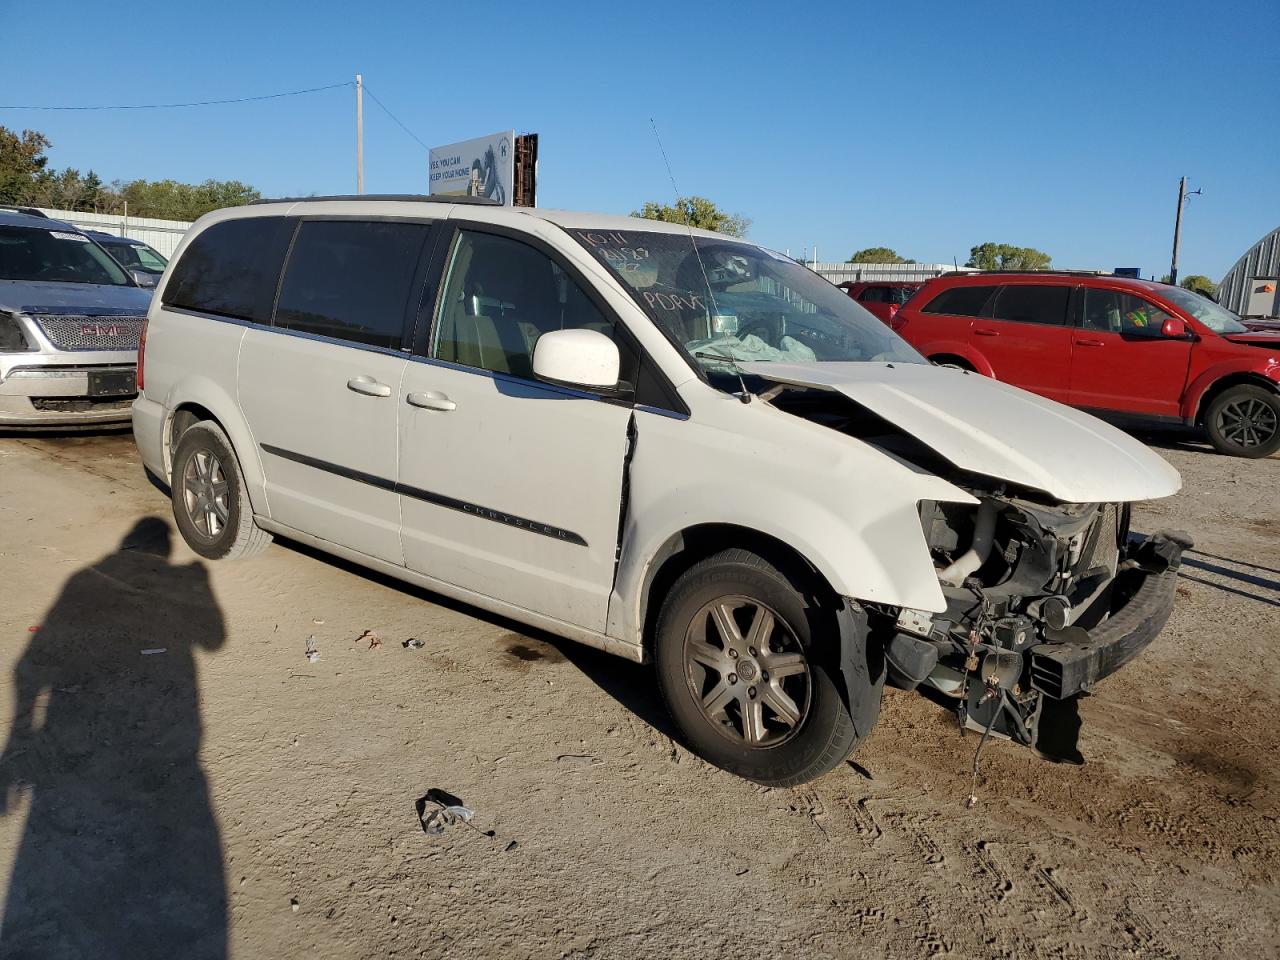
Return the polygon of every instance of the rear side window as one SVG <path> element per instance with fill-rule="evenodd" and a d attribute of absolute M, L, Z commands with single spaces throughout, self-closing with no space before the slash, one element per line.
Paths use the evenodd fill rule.
<path fill-rule="evenodd" d="M 280 217 L 251 217 L 220 222 L 211 226 L 194 238 L 175 267 L 163 295 L 164 305 L 268 324 L 281 267 L 295 221 Z"/>
<path fill-rule="evenodd" d="M 373 221 L 302 221 L 288 261 L 275 316 L 275 326 L 396 350 L 404 344 L 406 311 L 413 290 L 416 271 L 429 228 L 428 224 Z"/>
<path fill-rule="evenodd" d="M 922 312 L 970 317 L 982 316 L 983 309 L 995 288 L 994 286 L 966 286 L 953 287 L 944 291 L 935 297 L 923 308 Z"/>
<path fill-rule="evenodd" d="M 862 292 L 857 299 L 861 302 L 871 302 L 880 303 L 887 302 L 889 291 L 883 287 L 869 287 Z"/>
<path fill-rule="evenodd" d="M 1008 285 L 1001 288 L 994 303 L 991 314 L 993 319 L 998 320 L 1046 325 L 1064 325 L 1066 321 L 1067 307 L 1071 288 L 1064 286 L 1029 285 Z"/>

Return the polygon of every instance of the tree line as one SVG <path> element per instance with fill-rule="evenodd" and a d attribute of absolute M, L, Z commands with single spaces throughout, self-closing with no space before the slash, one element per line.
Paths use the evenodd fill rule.
<path fill-rule="evenodd" d="M 262 196 L 253 186 L 236 181 L 207 180 L 199 184 L 188 184 L 169 179 L 154 181 L 139 179 L 106 183 L 91 169 L 84 173 L 75 168 L 56 169 L 50 168 L 46 151 L 53 145 L 44 134 L 33 130 L 13 131 L 0 125 L 0 203 L 77 211 L 88 211 L 184 221 L 192 221 L 213 210 L 248 203 Z"/>

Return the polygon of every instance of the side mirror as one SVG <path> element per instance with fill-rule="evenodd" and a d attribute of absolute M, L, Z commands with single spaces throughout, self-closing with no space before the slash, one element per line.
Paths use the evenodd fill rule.
<path fill-rule="evenodd" d="M 132 270 L 130 273 L 135 282 L 141 287 L 152 288 L 156 286 L 159 278 L 155 275 L 142 270 Z"/>
<path fill-rule="evenodd" d="M 533 358 L 533 373 L 538 379 L 555 384 L 578 387 L 612 389 L 618 386 L 620 367 L 620 355 L 616 344 L 607 336 L 597 331 L 586 329 L 569 329 L 544 333 L 536 342 Z"/>
<path fill-rule="evenodd" d="M 1164 321 L 1161 330 L 1162 336 L 1171 339 L 1185 339 L 1187 336 L 1187 328 L 1184 321 L 1175 317 L 1167 317 Z"/>

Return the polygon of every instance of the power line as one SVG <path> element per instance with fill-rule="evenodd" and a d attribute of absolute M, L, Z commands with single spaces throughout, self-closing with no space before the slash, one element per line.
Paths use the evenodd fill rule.
<path fill-rule="evenodd" d="M 303 95 L 312 93 L 353 86 L 352 80 L 340 83 L 294 91 L 249 97 L 184 103 L 80 106 L 16 105 L 0 106 L 0 110 L 84 111 L 160 109 L 179 108 L 240 103 Z"/>
<path fill-rule="evenodd" d="M 365 83 L 362 88 L 384 112 L 395 122 L 413 139 L 417 142 L 425 149 L 430 150 L 430 147 L 415 134 L 379 100 L 372 92 Z"/>

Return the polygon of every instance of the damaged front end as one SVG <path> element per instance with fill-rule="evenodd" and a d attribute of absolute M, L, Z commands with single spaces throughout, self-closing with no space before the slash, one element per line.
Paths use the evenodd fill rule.
<path fill-rule="evenodd" d="M 888 638 L 885 648 L 888 684 L 909 690 L 923 685 L 955 700 L 961 726 L 1031 746 L 1048 759 L 1079 763 L 1077 698 L 1138 654 L 1162 630 L 1172 610 L 1176 572 L 1190 540 L 1180 532 L 1164 532 L 1145 539 L 1129 536 L 1129 504 L 1054 504 L 1000 489 L 971 491 L 981 500 L 978 506 L 922 502 L 921 522 L 942 586 L 947 608 L 939 613 L 893 608 L 878 611 Z"/>

